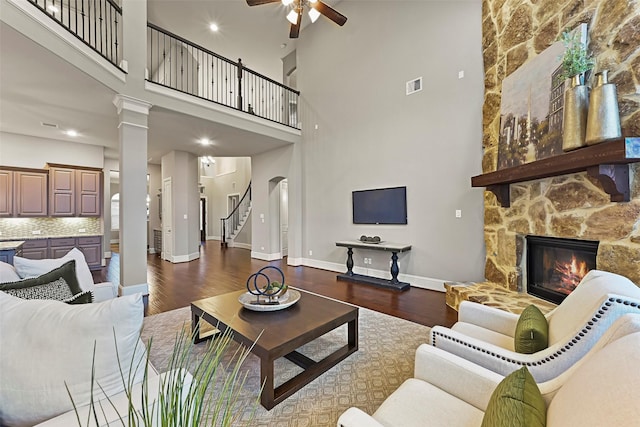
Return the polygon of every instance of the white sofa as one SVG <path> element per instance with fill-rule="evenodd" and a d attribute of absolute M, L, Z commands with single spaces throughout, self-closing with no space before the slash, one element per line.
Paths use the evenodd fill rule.
<path fill-rule="evenodd" d="M 557 307 L 545 316 L 548 324 L 548 348 L 529 354 L 518 353 L 514 349 L 514 334 L 519 317 L 518 315 L 481 304 L 465 301 L 460 304 L 457 323 L 450 328 L 439 326 L 433 327 L 430 332 L 430 344 L 504 375 L 522 366 L 526 365 L 537 382 L 547 381 L 561 374 L 568 369 L 598 343 L 609 327 L 620 317 L 628 313 L 640 313 L 640 288 L 623 276 L 593 269 L 582 280 L 575 290 Z"/>
<path fill-rule="evenodd" d="M 337 423 L 338 427 L 414 427 L 423 426 L 464 427 L 481 426 L 491 395 L 504 377 L 467 360 L 434 347 L 424 344 L 417 349 L 414 377 L 406 381 L 384 401 L 377 411 L 371 416 L 357 408 L 351 408 L 342 414 Z M 589 353 L 585 358 L 552 381 L 537 384 L 546 405 L 546 425 L 550 427 L 578 426 L 583 427 L 622 426 L 637 426 L 640 419 L 640 368 L 640 331 L 614 339 L 603 348 Z M 523 420 L 510 413 L 505 413 L 503 425 L 520 426 Z M 638 327 L 638 315 L 628 315 L 622 320 L 630 323 L 624 329 Z"/>
<path fill-rule="evenodd" d="M 182 400 L 192 381 L 192 377 L 186 370 L 175 370 L 159 375 L 153 366 L 147 363 L 146 349 L 139 337 L 142 326 L 144 310 L 141 293 L 92 304 L 69 305 L 59 301 L 47 300 L 24 300 L 0 292 L 0 424 L 4 427 L 23 427 L 36 425 L 69 427 L 78 425 L 77 416 L 81 418 L 83 427 L 89 418 L 91 426 L 128 425 L 129 401 L 124 383 L 131 383 L 133 410 L 140 412 L 145 405 L 149 409 L 157 399 L 159 387 L 168 382 L 182 384 Z M 92 393 L 99 422 L 95 423 L 93 417 L 88 417 Z M 142 399 L 145 367 L 148 368 L 146 387 L 147 403 Z M 67 385 L 76 405 L 75 411 L 67 390 Z M 92 389 L 92 374 L 96 378 Z"/>
<path fill-rule="evenodd" d="M 94 302 L 101 302 L 118 296 L 118 287 L 111 282 L 94 283 L 93 276 L 89 268 L 83 253 L 78 248 L 74 248 L 61 258 L 51 259 L 33 260 L 16 256 L 14 259 L 13 272 L 6 263 L 0 263 L 0 283 L 12 282 L 27 278 L 36 277 L 46 273 L 62 265 L 71 259 L 75 260 L 76 272 L 77 279 L 82 291 L 92 291 Z"/>

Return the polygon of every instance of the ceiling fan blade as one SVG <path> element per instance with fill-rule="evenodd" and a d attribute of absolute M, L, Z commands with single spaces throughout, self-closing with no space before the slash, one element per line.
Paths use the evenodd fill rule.
<path fill-rule="evenodd" d="M 331 7 L 319 0 L 312 5 L 313 9 L 314 8 L 323 15 L 334 22 L 340 26 L 342 26 L 347 22 L 347 17 L 343 15 Z"/>
<path fill-rule="evenodd" d="M 255 6 L 265 4 L 273 3 L 277 3 L 281 1 L 282 0 L 246 0 L 247 4 L 250 6 Z"/>
<path fill-rule="evenodd" d="M 298 38 L 299 36 L 300 29 L 302 17 L 302 11 L 301 7 L 298 11 L 297 23 L 295 24 L 291 24 L 290 29 L 290 33 L 289 37 L 293 39 Z"/>

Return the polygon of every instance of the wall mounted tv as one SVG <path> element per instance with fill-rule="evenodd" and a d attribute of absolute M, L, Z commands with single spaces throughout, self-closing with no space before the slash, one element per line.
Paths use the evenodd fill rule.
<path fill-rule="evenodd" d="M 407 216 L 406 187 L 389 188 L 354 191 L 352 192 L 353 224 L 407 224 Z"/>

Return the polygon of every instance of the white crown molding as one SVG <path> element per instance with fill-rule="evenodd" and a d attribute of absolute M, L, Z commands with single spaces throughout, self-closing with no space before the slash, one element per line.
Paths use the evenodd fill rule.
<path fill-rule="evenodd" d="M 135 98 L 127 95 L 121 94 L 117 94 L 114 96 L 113 103 L 117 109 L 117 113 L 120 114 L 122 110 L 125 110 L 142 114 L 147 115 L 149 114 L 149 111 L 152 107 L 154 105 L 146 101 Z"/>

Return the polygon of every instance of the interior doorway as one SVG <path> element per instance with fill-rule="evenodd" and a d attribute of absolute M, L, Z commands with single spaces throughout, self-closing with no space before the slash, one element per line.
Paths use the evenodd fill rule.
<path fill-rule="evenodd" d="M 207 239 L 207 201 L 206 197 L 200 197 L 200 210 L 199 208 L 200 215 L 200 241 L 204 243 Z"/>
<path fill-rule="evenodd" d="M 283 179 L 280 183 L 280 251 L 282 258 L 288 256 L 288 187 L 288 183 L 286 179 Z"/>
<path fill-rule="evenodd" d="M 274 177 L 269 182 L 269 237 L 270 241 L 269 248 L 269 256 L 273 259 L 279 259 L 288 256 L 288 239 L 289 215 L 288 180 L 283 177 Z"/>
<path fill-rule="evenodd" d="M 227 216 L 231 215 L 228 223 L 229 228 L 227 231 L 230 237 L 234 234 L 240 223 L 239 210 L 236 210 L 240 200 L 240 194 L 236 193 L 237 194 L 229 194 L 228 197 Z"/>
<path fill-rule="evenodd" d="M 162 252 L 161 259 L 172 262 L 173 254 L 173 248 L 172 217 L 172 182 L 171 178 L 166 178 L 163 180 L 162 203 Z"/>

